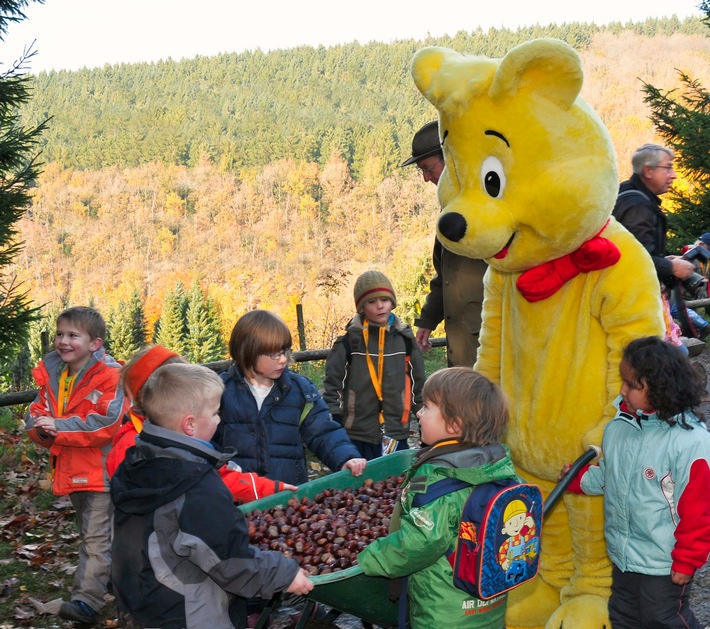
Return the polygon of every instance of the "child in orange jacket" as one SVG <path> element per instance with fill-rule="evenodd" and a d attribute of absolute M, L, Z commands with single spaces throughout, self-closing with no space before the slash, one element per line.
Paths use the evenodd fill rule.
<path fill-rule="evenodd" d="M 105 321 L 95 309 L 86 307 L 72 307 L 60 313 L 57 319 L 54 348 L 32 372 L 40 391 L 28 410 L 25 428 L 30 439 L 49 449 L 53 478 L 52 491 L 58 495 L 68 495 L 76 512 L 80 536 L 79 562 L 74 578 L 71 599 L 60 604 L 59 617 L 88 625 L 96 622 L 103 607 L 110 573 L 111 515 L 110 485 L 106 471 L 106 459 L 124 411 L 124 397 L 119 385 L 119 363 L 106 354 L 102 346 L 106 331 Z"/>
<path fill-rule="evenodd" d="M 145 418 L 142 408 L 142 390 L 145 383 L 153 372 L 162 365 L 185 362 L 179 355 L 160 345 L 145 348 L 134 355 L 121 371 L 121 381 L 126 397 L 131 401 L 131 406 L 126 414 L 126 419 L 113 441 L 113 448 L 109 454 L 107 462 L 107 470 L 111 478 L 125 457 L 126 451 L 133 446 L 137 435 L 141 432 Z M 296 490 L 296 486 L 262 477 L 256 474 L 243 472 L 232 462 L 219 469 L 222 479 L 234 497 L 236 503 L 246 503 L 285 490 Z"/>

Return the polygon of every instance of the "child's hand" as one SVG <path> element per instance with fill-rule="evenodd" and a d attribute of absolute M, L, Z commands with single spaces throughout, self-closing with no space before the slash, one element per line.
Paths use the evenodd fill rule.
<path fill-rule="evenodd" d="M 56 426 L 56 422 L 55 418 L 44 416 L 36 418 L 34 425 L 34 427 L 46 435 L 54 438 L 57 434 Z"/>
<path fill-rule="evenodd" d="M 362 458 L 354 458 L 349 460 L 342 466 L 341 470 L 350 469 L 353 476 L 360 476 L 363 472 L 365 468 L 367 463 L 366 459 Z"/>
<path fill-rule="evenodd" d="M 672 571 L 671 576 L 672 582 L 676 585 L 685 585 L 689 583 L 693 576 L 694 575 L 688 575 L 680 572 Z"/>
<path fill-rule="evenodd" d="M 559 476 L 558 477 L 558 481 L 562 480 L 562 479 L 569 471 L 571 469 L 572 465 L 568 463 L 563 466 Z"/>
<path fill-rule="evenodd" d="M 298 572 L 288 588 L 286 592 L 301 595 L 306 595 L 314 588 L 314 584 L 308 577 L 308 575 L 303 568 L 299 568 Z"/>
<path fill-rule="evenodd" d="M 295 491 L 299 488 L 295 485 L 294 485 L 286 483 L 282 483 L 282 491 L 285 490 L 290 490 Z"/>

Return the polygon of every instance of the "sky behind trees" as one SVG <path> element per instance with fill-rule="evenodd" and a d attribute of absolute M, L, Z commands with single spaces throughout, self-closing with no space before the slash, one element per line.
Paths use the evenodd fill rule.
<path fill-rule="evenodd" d="M 233 0 L 203 0 L 198 3 L 179 0 L 47 0 L 44 4 L 31 3 L 27 10 L 27 20 L 11 26 L 5 42 L 0 44 L 0 60 L 6 64 L 19 57 L 24 47 L 36 41 L 37 56 L 32 60 L 31 71 L 92 68 L 109 64 L 189 58 L 258 49 L 265 51 L 305 45 L 330 45 L 353 42 L 390 42 L 398 39 L 434 37 L 478 29 L 556 24 L 575 21 L 602 24 L 657 17 L 701 15 L 697 0 L 605 0 L 561 3 L 557 0 L 501 0 L 495 4 L 459 0 L 438 3 L 433 0 L 363 0 L 351 5 L 324 0 L 237 2 Z"/>

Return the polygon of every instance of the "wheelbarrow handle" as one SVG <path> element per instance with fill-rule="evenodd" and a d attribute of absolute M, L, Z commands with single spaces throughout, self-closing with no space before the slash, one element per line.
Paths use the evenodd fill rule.
<path fill-rule="evenodd" d="M 559 500 L 564 492 L 583 467 L 590 462 L 601 455 L 600 449 L 596 446 L 590 445 L 586 452 L 576 459 L 566 474 L 553 489 L 548 496 L 544 503 L 543 510 L 543 518 L 546 518 L 555 505 Z"/>

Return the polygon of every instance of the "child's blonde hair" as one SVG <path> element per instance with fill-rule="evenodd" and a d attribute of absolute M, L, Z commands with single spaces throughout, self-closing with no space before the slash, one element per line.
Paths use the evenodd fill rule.
<path fill-rule="evenodd" d="M 446 425 L 459 431 L 461 442 L 471 446 L 493 445 L 499 442 L 508 420 L 508 403 L 501 389 L 482 374 L 466 367 L 454 367 L 438 370 L 425 381 L 422 394 L 425 401 L 431 402 L 437 406 Z"/>
<path fill-rule="evenodd" d="M 213 397 L 223 393 L 224 385 L 219 376 L 207 367 L 185 363 L 164 365 L 155 370 L 143 386 L 143 409 L 147 417 L 152 423 L 166 428 L 175 429 L 176 423 L 191 414 L 197 415 L 203 412 Z"/>

